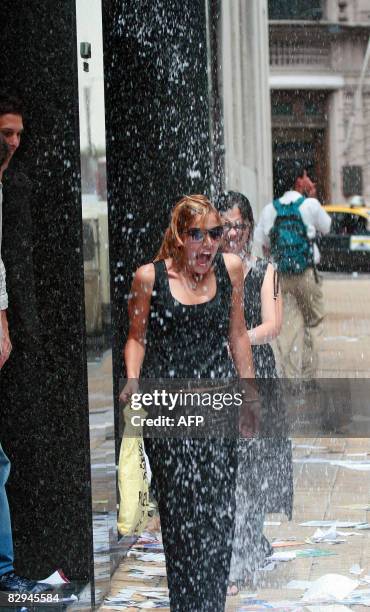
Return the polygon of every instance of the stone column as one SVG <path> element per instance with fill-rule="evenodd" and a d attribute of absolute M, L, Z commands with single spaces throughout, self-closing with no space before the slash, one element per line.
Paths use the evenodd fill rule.
<path fill-rule="evenodd" d="M 206 3 L 202 0 L 185 0 L 180 3 L 171 0 L 131 2 L 120 0 L 108 0 L 102 3 L 103 13 L 106 122 L 107 174 L 112 294 L 112 322 L 113 328 L 115 397 L 118 397 L 118 382 L 122 372 L 122 348 L 127 331 L 127 300 L 132 280 L 132 273 L 139 265 L 153 260 L 160 246 L 172 206 L 185 193 L 210 193 L 211 182 L 210 177 L 209 90 L 207 64 L 207 32 Z M 116 431 L 119 431 L 120 407 L 116 401 Z"/>
<path fill-rule="evenodd" d="M 370 201 L 370 87 L 367 87 L 363 93 L 363 104 L 364 138 L 364 152 L 365 162 L 363 168 L 363 188 L 364 192 L 363 194 L 366 200 L 366 201 Z"/>
<path fill-rule="evenodd" d="M 0 440 L 12 463 L 8 492 L 12 520 L 16 570 L 21 574 L 40 579 L 46 577 L 58 567 L 71 579 L 77 581 L 76 589 L 93 580 L 92 569 L 93 555 L 90 474 L 89 419 L 86 370 L 83 255 L 78 108 L 76 5 L 74 1 L 4 0 L 1 6 L 3 22 L 7 25 L 1 29 L 2 58 L 0 68 L 1 87 L 22 96 L 25 107 L 25 131 L 20 147 L 11 163 L 9 172 L 21 169 L 32 182 L 32 192 L 28 202 L 23 192 L 22 213 L 17 224 L 13 211 L 3 210 L 3 257 L 7 248 L 7 276 L 13 278 L 9 315 L 13 337 L 22 337 L 5 368 L 1 372 L 0 405 Z M 27 271 L 34 270 L 35 292 L 30 277 L 23 279 L 25 261 L 19 259 L 19 245 L 25 245 L 25 235 L 29 241 Z M 22 201 L 17 193 L 25 183 L 9 178 L 9 199 Z M 31 304 L 33 293 L 36 297 L 36 315 L 23 298 L 27 297 Z M 32 234 L 30 230 L 30 212 L 32 216 Z"/>

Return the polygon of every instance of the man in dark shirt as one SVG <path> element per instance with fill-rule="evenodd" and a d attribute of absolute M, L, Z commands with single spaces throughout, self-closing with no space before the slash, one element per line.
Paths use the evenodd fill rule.
<path fill-rule="evenodd" d="M 8 359 L 11 351 L 11 344 L 9 336 L 7 317 L 8 297 L 6 287 L 6 276 L 5 267 L 2 260 L 1 250 L 2 240 L 2 202 L 3 198 L 2 189 L 2 181 L 3 173 L 7 166 L 9 154 L 9 148 L 5 139 L 0 131 L 0 370 Z"/>
<path fill-rule="evenodd" d="M 30 213 L 28 199 L 30 188 L 29 180 L 24 175 L 12 174 L 6 169 L 4 180 L 3 234 L 2 253 L 7 274 L 6 280 L 9 300 L 8 317 L 10 335 L 14 350 L 14 360 L 20 362 L 26 353 L 25 348 L 32 343 L 35 336 L 38 318 L 34 299 Z M 0 591 L 39 594 L 51 589 L 50 585 L 40 583 L 17 575 L 14 571 L 13 543 L 9 507 L 5 487 L 10 469 L 10 463 L 2 448 L 0 439 Z M 19 146 L 23 129 L 23 112 L 21 103 L 18 99 L 0 94 L 0 131 L 9 146 L 8 165 Z M 13 368 L 15 374 L 9 376 L 6 369 L 0 373 L 0 398 L 2 402 L 9 401 L 9 385 L 13 385 L 13 393 L 17 392 L 12 380 L 16 383 L 17 368 Z M 11 365 L 8 372 L 12 373 Z"/>

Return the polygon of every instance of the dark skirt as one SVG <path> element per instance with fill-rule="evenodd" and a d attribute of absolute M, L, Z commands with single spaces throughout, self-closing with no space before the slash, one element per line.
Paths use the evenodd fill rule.
<path fill-rule="evenodd" d="M 157 498 L 160 515 L 170 598 L 170 607 L 172 612 L 224 612 L 234 532 L 235 510 L 235 487 L 237 464 L 237 440 L 223 438 L 217 439 L 187 439 L 156 439 L 146 440 L 145 444 L 153 474 L 155 493 Z"/>
<path fill-rule="evenodd" d="M 230 582 L 243 583 L 248 582 L 252 589 L 256 570 L 262 567 L 267 556 L 272 554 L 272 548 L 263 534 L 264 520 L 266 513 L 277 513 L 284 512 L 291 520 L 293 504 L 293 474 L 291 442 L 288 438 L 284 402 L 280 381 L 277 376 L 273 351 L 270 345 L 252 346 L 256 377 L 261 405 L 258 436 L 252 440 L 240 439 L 238 445 L 238 465 L 236 487 L 236 505 L 235 534 L 229 578 Z"/>

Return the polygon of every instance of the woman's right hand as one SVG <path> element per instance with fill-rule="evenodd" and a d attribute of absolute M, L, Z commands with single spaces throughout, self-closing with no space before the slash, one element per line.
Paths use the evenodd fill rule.
<path fill-rule="evenodd" d="M 138 392 L 139 386 L 138 379 L 128 379 L 120 394 L 119 399 L 121 403 L 127 404 L 133 394 Z"/>

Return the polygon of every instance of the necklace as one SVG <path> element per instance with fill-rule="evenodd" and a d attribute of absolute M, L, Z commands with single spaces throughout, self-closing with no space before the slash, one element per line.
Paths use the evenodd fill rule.
<path fill-rule="evenodd" d="M 191 272 L 189 276 L 181 272 L 180 276 L 183 285 L 188 289 L 189 289 L 194 292 L 198 287 L 198 285 L 201 279 L 201 276 L 197 274 L 192 274 Z"/>

